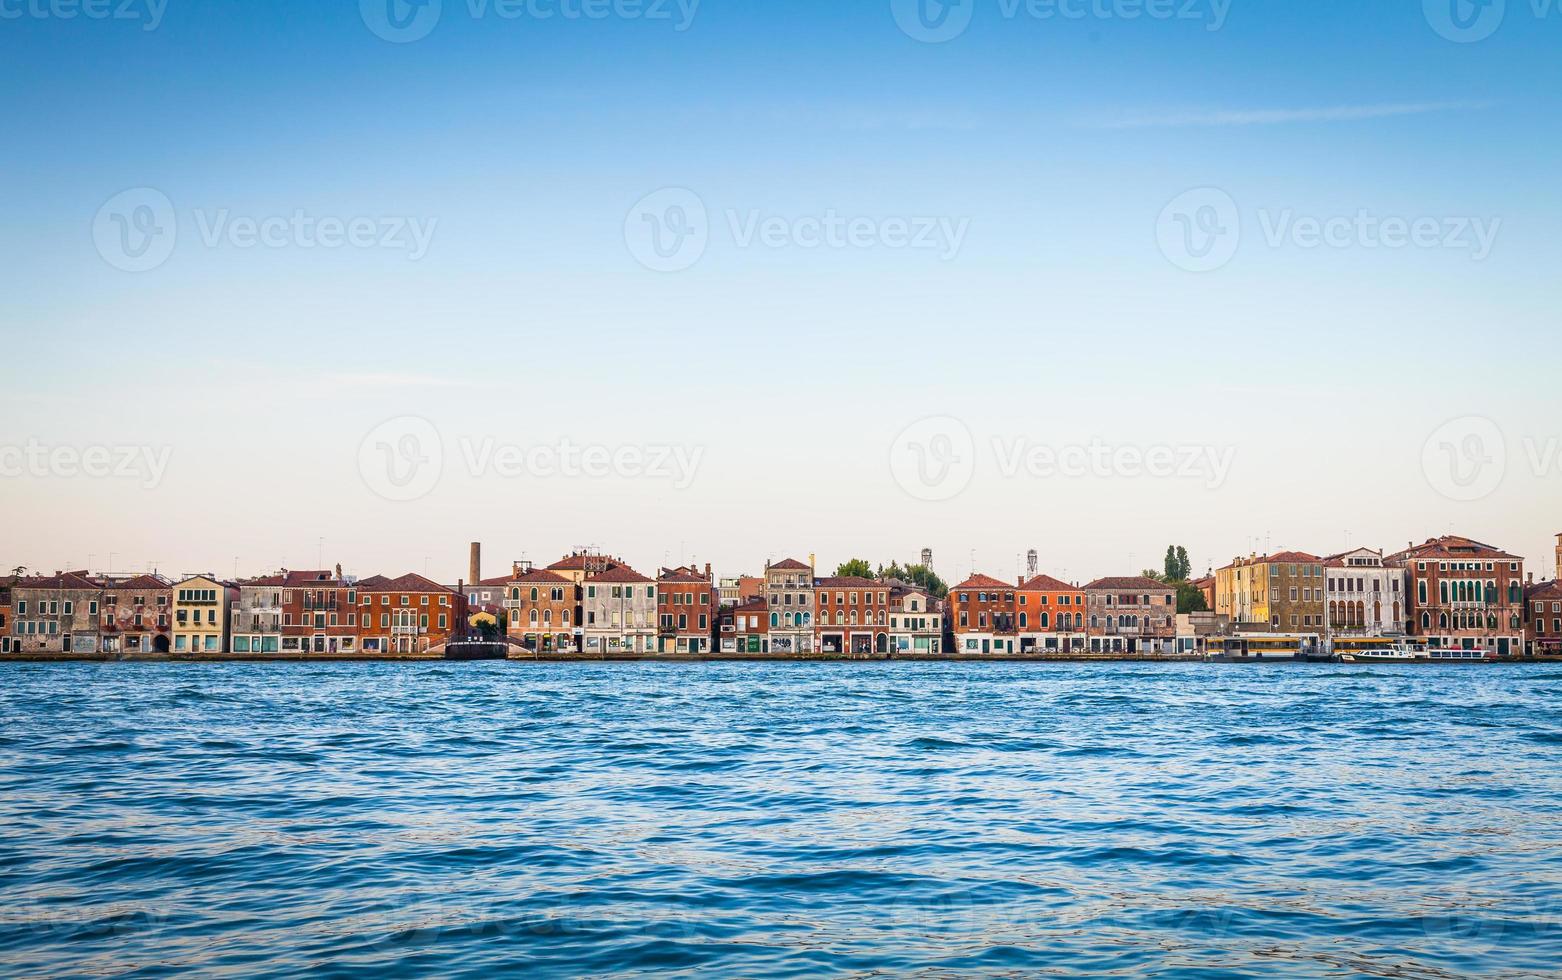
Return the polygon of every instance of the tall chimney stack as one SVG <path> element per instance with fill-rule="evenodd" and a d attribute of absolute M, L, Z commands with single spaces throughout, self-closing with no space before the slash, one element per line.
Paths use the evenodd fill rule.
<path fill-rule="evenodd" d="M 481 542 L 471 542 L 470 549 L 468 579 L 470 583 L 475 584 L 481 581 Z"/>

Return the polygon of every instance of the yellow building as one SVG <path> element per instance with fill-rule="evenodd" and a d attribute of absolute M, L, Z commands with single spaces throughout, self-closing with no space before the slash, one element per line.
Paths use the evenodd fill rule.
<path fill-rule="evenodd" d="M 192 576 L 176 584 L 173 589 L 172 622 L 172 652 L 214 654 L 227 652 L 229 648 L 229 609 L 238 600 L 239 592 L 237 586 L 206 576 Z"/>
<path fill-rule="evenodd" d="M 1305 553 L 1292 551 L 1266 556 L 1250 556 L 1217 570 L 1215 576 L 1215 613 L 1231 617 L 1232 624 L 1264 626 L 1275 632 L 1322 632 L 1326 625 L 1326 580 L 1322 558 Z"/>

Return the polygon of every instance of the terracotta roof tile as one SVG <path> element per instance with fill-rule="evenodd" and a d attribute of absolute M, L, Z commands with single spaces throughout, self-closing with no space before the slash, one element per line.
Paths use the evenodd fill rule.
<path fill-rule="evenodd" d="M 1010 584 L 980 573 L 976 573 L 960 584 L 952 587 L 954 589 L 1015 589 L 1014 585 Z"/>

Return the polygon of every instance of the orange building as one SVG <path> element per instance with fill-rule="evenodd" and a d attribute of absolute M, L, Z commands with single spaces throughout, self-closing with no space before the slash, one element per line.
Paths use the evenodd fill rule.
<path fill-rule="evenodd" d="M 580 587 L 569 578 L 553 572 L 540 570 L 524 570 L 517 568 L 515 575 L 509 582 L 506 603 L 509 638 L 529 651 L 538 652 L 576 652 L 580 647 Z"/>
<path fill-rule="evenodd" d="M 1084 649 L 1087 642 L 1085 615 L 1085 594 L 1082 588 L 1043 574 L 1020 583 L 1015 590 L 1015 627 L 1021 653 L 1046 652 L 1065 652 Z"/>
<path fill-rule="evenodd" d="M 886 583 L 858 577 L 819 578 L 815 583 L 815 646 L 822 653 L 849 653 L 853 655 L 885 654 L 889 653 L 889 634 L 890 586 Z"/>
<path fill-rule="evenodd" d="M 464 637 L 466 632 L 467 601 L 464 595 L 418 574 L 410 573 L 395 579 L 373 576 L 357 583 L 359 648 L 365 653 L 427 653 L 451 640 Z"/>

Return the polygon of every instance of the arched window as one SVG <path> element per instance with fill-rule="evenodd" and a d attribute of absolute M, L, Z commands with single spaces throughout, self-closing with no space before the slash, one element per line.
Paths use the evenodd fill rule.
<path fill-rule="evenodd" d="M 771 612 L 770 624 L 773 629 L 779 627 L 779 614 L 775 612 Z"/>
<path fill-rule="evenodd" d="M 1431 620 L 1429 612 L 1423 612 L 1422 617 L 1422 627 L 1428 630 L 1431 626 Z"/>
<path fill-rule="evenodd" d="M 1042 612 L 1039 617 L 1039 623 L 1040 629 L 1045 630 L 1049 628 L 1049 614 L 1045 612 Z"/>
<path fill-rule="evenodd" d="M 531 626 L 536 626 L 538 622 L 538 611 L 535 609 L 531 609 L 529 615 L 529 621 Z"/>
<path fill-rule="evenodd" d="M 552 610 L 545 610 L 544 612 L 543 621 L 544 625 L 548 626 L 552 625 Z"/>
<path fill-rule="evenodd" d="M 539 595 L 539 591 L 537 587 L 532 587 L 530 591 L 530 601 L 534 602 L 538 601 Z"/>
<path fill-rule="evenodd" d="M 1439 617 L 1439 627 L 1446 630 L 1449 626 L 1449 616 L 1445 613 L 1441 613 Z"/>

